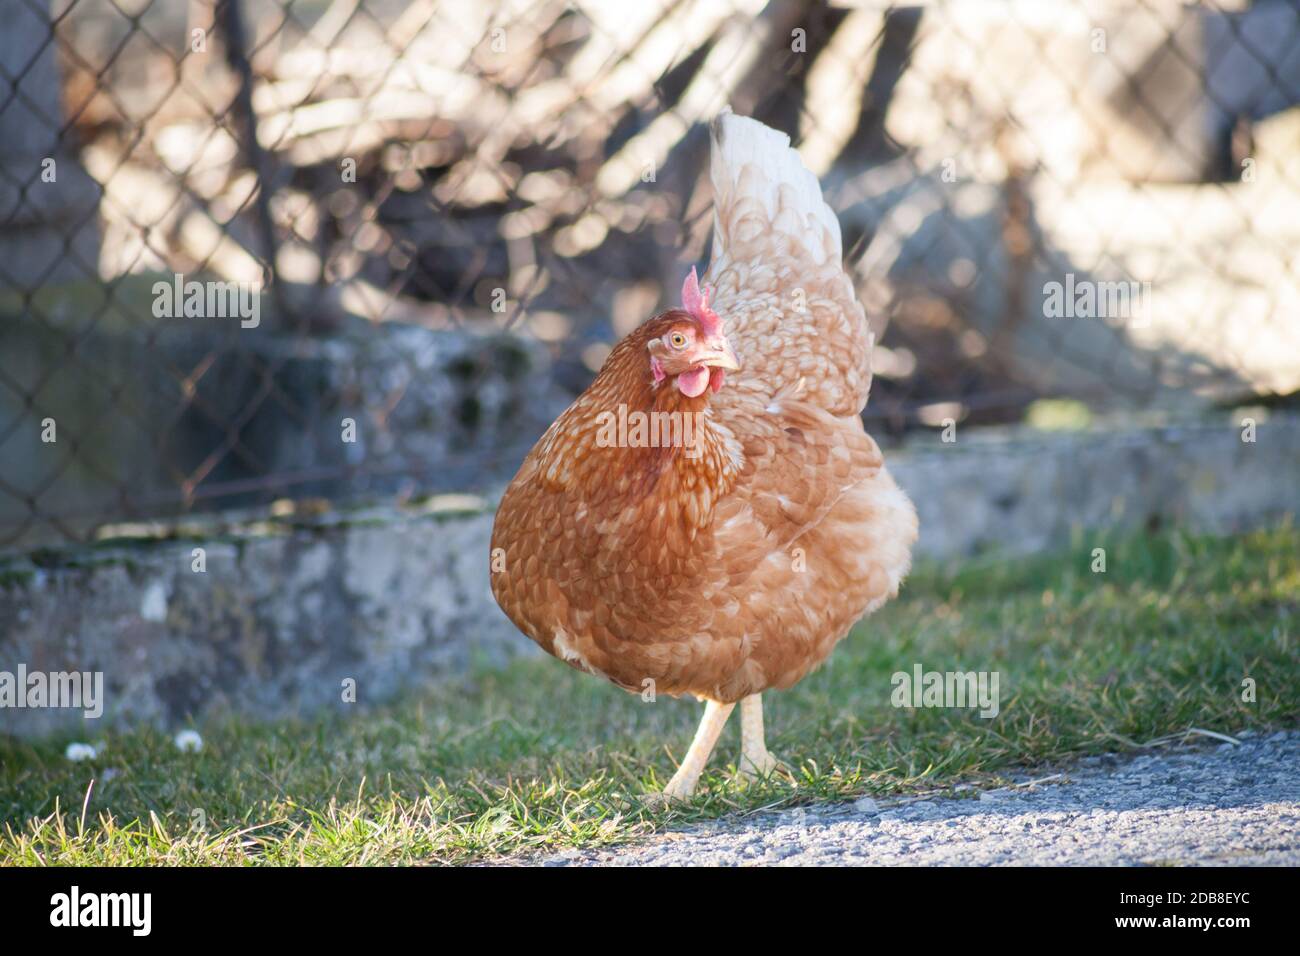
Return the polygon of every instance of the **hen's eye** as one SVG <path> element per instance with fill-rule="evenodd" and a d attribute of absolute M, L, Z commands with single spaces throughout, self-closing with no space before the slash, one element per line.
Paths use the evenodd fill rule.
<path fill-rule="evenodd" d="M 670 342 L 673 347 L 679 349 L 685 347 L 686 343 L 686 336 L 680 332 L 673 332 L 670 337 Z"/>

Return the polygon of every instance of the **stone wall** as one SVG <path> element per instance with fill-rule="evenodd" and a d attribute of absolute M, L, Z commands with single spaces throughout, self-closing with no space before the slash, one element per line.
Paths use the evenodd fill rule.
<path fill-rule="evenodd" d="M 0 457 L 0 487 L 32 490 L 40 511 L 61 516 L 80 533 L 93 526 L 96 517 L 121 513 L 123 499 L 150 515 L 176 514 L 184 505 L 177 477 L 204 474 L 205 509 L 244 508 L 274 486 L 287 496 L 369 501 L 394 496 L 408 484 L 435 491 L 460 491 L 481 480 L 478 491 L 498 483 L 572 398 L 552 382 L 548 349 L 534 339 L 467 329 L 432 330 L 397 322 L 374 323 L 345 315 L 333 331 L 305 338 L 274 331 L 275 319 L 245 330 L 235 322 L 203 318 L 152 319 L 153 275 L 121 284 L 107 310 L 99 287 L 54 288 L 35 317 L 0 295 L 0 382 L 0 420 L 9 428 Z M 51 522 L 30 522 L 32 506 L 20 494 L 0 494 L 0 541 L 27 549 L 44 546 L 58 530 Z M 57 422 L 59 442 L 44 441 L 44 418 Z M 235 429 L 238 445 L 210 461 Z M 343 440 L 344 421 L 352 421 L 352 440 Z"/>
<path fill-rule="evenodd" d="M 58 553 L 47 551 L 0 563 L 0 671 L 103 671 L 106 694 L 105 716 L 86 728 L 79 710 L 0 709 L 0 732 L 30 735 L 66 730 L 89 735 L 105 723 L 145 721 L 172 728 L 193 717 L 233 712 L 271 718 L 322 710 L 340 703 L 344 680 L 354 679 L 359 702 L 375 702 L 430 678 L 537 652 L 496 609 L 487 581 L 491 504 L 464 496 L 442 496 L 416 507 L 371 509 L 311 518 L 266 519 L 218 537 L 188 528 L 186 538 L 135 539 Z M 1222 533 L 1272 523 L 1300 511 L 1300 419 L 1277 419 L 1259 426 L 1255 443 L 1242 442 L 1239 426 L 1153 429 L 1111 433 L 964 435 L 948 446 L 934 438 L 890 456 L 891 469 L 916 502 L 921 516 L 920 556 L 945 561 L 993 549 L 1022 554 L 1063 543 L 1074 529 L 1138 529 L 1166 523 Z M 206 569 L 195 571 L 196 548 L 201 548 Z"/>

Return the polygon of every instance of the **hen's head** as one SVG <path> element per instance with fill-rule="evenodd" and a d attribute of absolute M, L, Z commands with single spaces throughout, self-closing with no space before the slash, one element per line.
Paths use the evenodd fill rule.
<path fill-rule="evenodd" d="M 699 397 L 710 387 L 716 392 L 722 388 L 726 370 L 740 369 L 736 356 L 723 331 L 721 318 L 708 306 L 708 290 L 701 291 L 695 269 L 693 267 L 683 286 L 682 308 L 670 310 L 658 316 L 642 327 L 654 388 L 675 388 L 688 397 Z"/>

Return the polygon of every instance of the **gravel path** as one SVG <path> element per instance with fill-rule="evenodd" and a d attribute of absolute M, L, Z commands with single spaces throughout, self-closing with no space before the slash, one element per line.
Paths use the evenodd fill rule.
<path fill-rule="evenodd" d="M 1212 864 L 1300 865 L 1300 732 L 1280 732 L 1267 736 L 1244 733 L 1240 745 L 1164 750 L 1141 756 L 1085 758 L 1058 775 L 1036 780 L 1024 775 L 1010 788 L 979 792 L 975 798 L 872 802 L 868 797 L 853 804 L 812 806 L 725 819 L 682 831 L 666 833 L 641 844 L 604 850 L 570 851 L 536 861 L 545 865 L 821 865 L 1089 865 Z"/>

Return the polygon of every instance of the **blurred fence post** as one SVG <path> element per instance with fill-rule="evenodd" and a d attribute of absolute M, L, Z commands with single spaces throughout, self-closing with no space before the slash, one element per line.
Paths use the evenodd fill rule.
<path fill-rule="evenodd" d="M 43 6 L 15 3 L 6 5 L 6 24 L 0 32 L 0 197 L 0 271 L 30 289 L 45 283 L 97 278 L 99 242 L 96 214 L 101 190 L 80 165 L 74 152 L 65 147 L 61 79 L 55 57 L 57 46 L 52 40 L 53 27 Z"/>
<path fill-rule="evenodd" d="M 271 207 L 271 196 L 273 189 L 273 170 L 270 158 L 258 141 L 257 120 L 252 98 L 253 78 L 251 65 L 247 57 L 246 41 L 240 0 L 218 0 L 216 23 L 223 34 L 227 62 L 238 78 L 238 91 L 233 105 L 239 114 L 240 135 L 248 164 L 257 177 L 258 187 L 255 201 L 257 218 L 265 259 L 265 282 L 269 287 L 276 305 L 276 323 L 281 327 L 289 326 L 291 316 L 288 302 L 278 278 L 277 267 L 278 247 Z"/>

